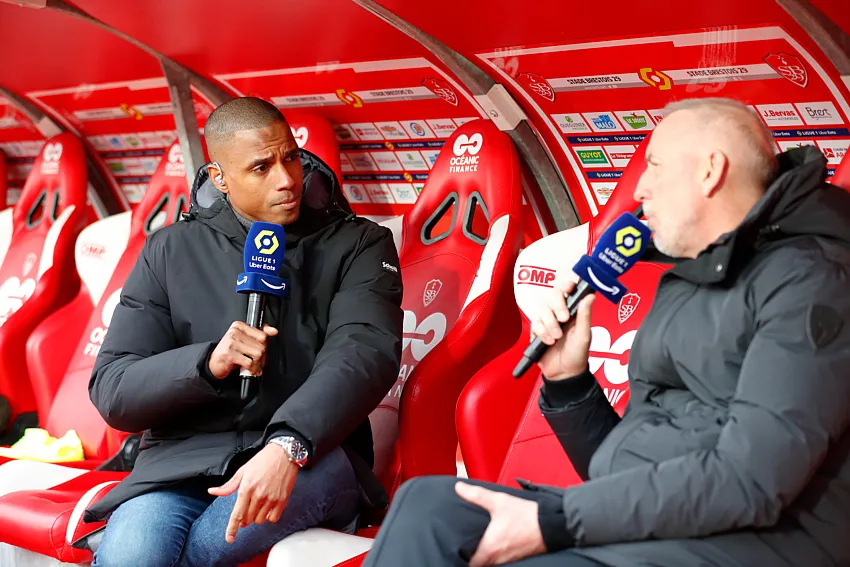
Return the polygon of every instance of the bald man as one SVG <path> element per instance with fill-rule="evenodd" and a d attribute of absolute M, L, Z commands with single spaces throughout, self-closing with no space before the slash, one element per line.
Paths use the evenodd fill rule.
<path fill-rule="evenodd" d="M 145 431 L 132 474 L 86 511 L 85 521 L 109 519 L 94 557 L 94 567 L 235 566 L 251 560 L 291 533 L 315 526 L 353 532 L 361 505 L 386 507 L 386 496 L 372 472 L 373 448 L 368 416 L 396 380 L 399 369 L 403 314 L 398 258 L 390 231 L 351 213 L 332 170 L 316 156 L 298 148 L 286 120 L 273 104 L 248 96 L 227 101 L 210 115 L 204 129 L 212 162 L 197 173 L 188 218 L 149 236 L 124 286 L 89 384 L 91 399 L 109 425 L 125 432 Z M 289 298 L 268 297 L 262 330 L 246 326 L 247 296 L 235 292 L 236 276 L 243 271 L 243 252 L 248 231 L 255 220 L 285 225 L 285 257 L 281 275 L 289 280 Z M 248 400 L 241 400 L 239 371 L 244 368 L 259 376 Z"/>
<path fill-rule="evenodd" d="M 519 567 L 697 567 L 850 566 L 850 220 L 850 195 L 826 182 L 826 159 L 811 145 L 775 156 L 770 133 L 745 105 L 726 99 L 699 99 L 669 105 L 665 120 L 655 129 L 646 153 L 647 167 L 633 195 L 642 204 L 658 250 L 677 264 L 662 277 L 652 308 L 640 328 L 631 351 L 629 369 L 630 404 L 622 419 L 614 412 L 588 367 L 593 296 L 582 301 L 574 324 L 564 333 L 559 325 L 568 319 L 564 298 L 572 284 L 554 292 L 531 330 L 551 347 L 539 363 L 544 379 L 539 406 L 584 483 L 564 489 L 526 484 L 526 491 L 441 477 L 414 479 L 401 488 L 364 567 L 474 566 L 510 564 Z"/>

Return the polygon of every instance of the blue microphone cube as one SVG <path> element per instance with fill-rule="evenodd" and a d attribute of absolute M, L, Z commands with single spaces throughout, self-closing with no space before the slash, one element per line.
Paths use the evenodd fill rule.
<path fill-rule="evenodd" d="M 236 291 L 240 293 L 262 293 L 285 297 L 289 297 L 289 283 L 278 275 L 283 265 L 285 248 L 284 231 L 283 226 L 273 223 L 257 221 L 252 224 L 247 237 L 244 249 L 243 263 L 245 271 L 238 276 Z"/>

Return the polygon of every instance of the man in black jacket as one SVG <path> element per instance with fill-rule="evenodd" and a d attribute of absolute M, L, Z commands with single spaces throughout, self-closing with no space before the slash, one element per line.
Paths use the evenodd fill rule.
<path fill-rule="evenodd" d="M 250 560 L 290 533 L 318 525 L 350 531 L 355 525 L 361 498 L 378 507 L 386 498 L 372 474 L 373 448 L 368 416 L 398 377 L 403 314 L 398 259 L 390 231 L 352 214 L 330 169 L 315 156 L 298 148 L 287 123 L 276 107 L 258 98 L 238 98 L 223 104 L 208 117 L 205 132 L 212 163 L 198 171 L 188 218 L 149 237 L 124 287 L 89 384 L 92 401 L 110 426 L 128 432 L 145 431 L 133 473 L 85 513 L 87 522 L 110 517 L 93 566 L 147 567 L 234 565 Z M 289 299 L 269 298 L 262 331 L 244 324 L 248 298 L 234 292 L 247 232 L 253 220 L 285 224 L 285 260 L 281 275 L 290 281 Z M 256 393 L 247 403 L 240 399 L 240 368 L 263 372 Z"/>
<path fill-rule="evenodd" d="M 850 562 L 850 266 L 850 194 L 826 182 L 825 158 L 811 145 L 774 157 L 772 136 L 746 106 L 723 98 L 677 102 L 654 132 L 646 156 L 647 165 L 634 194 L 642 204 L 658 251 L 680 261 L 662 277 L 654 303 L 635 338 L 629 363 L 630 406 L 621 420 L 588 369 L 591 297 L 582 303 L 574 325 L 564 333 L 560 326 L 568 317 L 563 296 L 574 288 L 567 284 L 554 294 L 531 329 L 551 347 L 539 364 L 545 377 L 539 406 L 585 483 L 565 489 L 528 484 L 525 491 L 440 477 L 415 479 L 401 489 L 364 567 L 509 564 L 526 567 L 632 566 L 691 567 L 849 566 Z"/>

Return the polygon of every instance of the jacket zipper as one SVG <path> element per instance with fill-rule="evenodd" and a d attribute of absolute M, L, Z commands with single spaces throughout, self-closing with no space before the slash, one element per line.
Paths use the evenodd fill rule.
<path fill-rule="evenodd" d="M 226 472 L 229 464 L 236 455 L 243 450 L 243 432 L 239 431 L 237 433 L 237 438 L 236 449 L 230 453 L 223 463 L 220 470 L 220 475 L 224 475 Z"/>

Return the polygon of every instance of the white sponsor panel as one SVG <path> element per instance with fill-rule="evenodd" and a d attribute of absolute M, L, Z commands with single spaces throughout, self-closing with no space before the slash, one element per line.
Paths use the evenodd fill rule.
<path fill-rule="evenodd" d="M 457 130 L 457 126 L 452 119 L 432 119 L 426 121 L 434 133 L 439 138 L 448 138 Z"/>
<path fill-rule="evenodd" d="M 355 171 L 354 167 L 348 157 L 345 153 L 341 153 L 340 156 L 341 172 L 351 172 Z"/>
<path fill-rule="evenodd" d="M 143 157 L 139 158 L 142 168 L 147 175 L 152 175 L 155 171 L 159 164 L 160 158 L 156 157 Z"/>
<path fill-rule="evenodd" d="M 33 157 L 37 156 L 46 143 L 45 141 L 24 141 L 19 143 L 23 151 L 23 155 L 27 157 Z"/>
<path fill-rule="evenodd" d="M 365 187 L 372 203 L 394 203 L 395 201 L 391 191 L 386 183 L 379 183 L 377 184 L 366 184 Z"/>
<path fill-rule="evenodd" d="M 403 169 L 392 151 L 373 151 L 370 155 L 377 165 L 380 171 L 398 171 Z"/>
<path fill-rule="evenodd" d="M 404 169 L 408 171 L 427 171 L 429 166 L 426 160 L 421 153 L 416 150 L 397 150 L 395 154 L 397 158 L 401 163 Z"/>
<path fill-rule="evenodd" d="M 771 66 L 765 63 L 748 65 L 734 65 L 718 67 L 711 67 L 671 70 L 662 70 L 676 84 L 709 83 L 715 83 L 735 81 L 773 79 L 780 76 Z"/>
<path fill-rule="evenodd" d="M 343 192 L 350 203 L 370 203 L 371 200 L 365 186 L 361 184 L 344 183 L 343 186 Z"/>
<path fill-rule="evenodd" d="M 563 92 L 617 88 L 640 86 L 644 84 L 637 73 L 595 75 L 570 77 L 552 78 L 548 79 L 549 84 L 555 92 Z"/>
<path fill-rule="evenodd" d="M 319 94 L 310 94 L 283 96 L 271 97 L 272 103 L 281 108 L 290 108 L 318 106 L 337 105 L 343 103 L 334 93 L 321 93 Z"/>
<path fill-rule="evenodd" d="M 356 171 L 373 171 L 377 170 L 377 166 L 371 157 L 368 152 L 347 152 L 347 156 Z"/>
<path fill-rule="evenodd" d="M 369 141 L 381 141 L 384 139 L 380 132 L 373 123 L 353 123 L 349 125 L 357 135 L 360 140 Z"/>
<path fill-rule="evenodd" d="M 366 91 L 357 91 L 357 95 L 365 102 L 385 102 L 409 100 L 416 100 L 437 98 L 437 96 L 426 87 L 422 86 L 416 86 L 412 87 L 403 87 L 397 88 Z"/>
<path fill-rule="evenodd" d="M 454 122 L 456 123 L 458 127 L 460 127 L 469 122 L 481 118 L 479 117 L 464 117 L 462 118 L 453 118 Z"/>
<path fill-rule="evenodd" d="M 414 182 L 413 185 L 414 190 L 416 191 L 417 195 L 421 194 L 421 193 L 424 188 L 424 182 Z"/>
<path fill-rule="evenodd" d="M 334 124 L 333 127 L 337 140 L 345 142 L 346 141 L 358 140 L 357 136 L 354 132 L 350 125 L 346 124 Z"/>
<path fill-rule="evenodd" d="M 596 112 L 592 113 L 581 113 L 594 132 L 621 132 L 623 129 L 613 112 Z"/>
<path fill-rule="evenodd" d="M 122 184 L 121 187 L 128 201 L 132 204 L 138 204 L 142 199 L 147 188 L 147 185 L 143 184 Z"/>
<path fill-rule="evenodd" d="M 573 146 L 573 149 L 580 163 L 583 168 L 607 168 L 612 166 L 602 146 Z"/>
<path fill-rule="evenodd" d="M 125 134 L 123 137 L 126 144 L 130 147 L 134 149 L 138 149 L 142 147 L 142 143 L 140 138 L 135 134 Z"/>
<path fill-rule="evenodd" d="M 412 139 L 423 139 L 434 138 L 435 136 L 428 125 L 424 120 L 407 120 L 402 122 L 402 126 L 408 133 Z"/>
<path fill-rule="evenodd" d="M 592 182 L 591 187 L 600 205 L 605 205 L 616 187 L 617 183 L 615 182 Z"/>
<path fill-rule="evenodd" d="M 843 123 L 842 117 L 832 102 L 826 101 L 821 102 L 799 103 L 794 104 L 807 125 L 835 125 Z"/>
<path fill-rule="evenodd" d="M 427 164 L 429 168 L 433 168 L 434 164 L 435 164 L 441 150 L 421 150 L 420 152 Z"/>
<path fill-rule="evenodd" d="M 411 183 L 389 183 L 389 187 L 395 199 L 395 202 L 399 204 L 415 204 L 418 195 Z"/>
<path fill-rule="evenodd" d="M 838 140 L 818 140 L 817 143 L 827 160 L 829 165 L 839 165 L 844 158 L 850 146 L 850 140 L 846 139 L 842 139 Z"/>
<path fill-rule="evenodd" d="M 551 114 L 552 118 L 558 126 L 562 133 L 566 134 L 587 133 L 592 132 L 591 129 L 579 113 L 567 113 L 563 114 Z"/>
<path fill-rule="evenodd" d="M 780 127 L 787 126 L 800 126 L 805 124 L 792 104 L 787 104 L 778 104 L 756 105 L 756 111 L 768 126 Z"/>
<path fill-rule="evenodd" d="M 604 148 L 614 167 L 625 168 L 628 164 L 635 152 L 635 145 L 606 145 Z"/>
<path fill-rule="evenodd" d="M 160 148 L 164 147 L 163 143 L 162 138 L 157 132 L 140 132 L 138 135 L 142 142 L 145 147 L 150 148 Z"/>
<path fill-rule="evenodd" d="M 663 109 L 656 109 L 652 110 L 647 111 L 651 118 L 652 118 L 656 125 L 660 124 L 664 117 L 667 112 Z"/>
<path fill-rule="evenodd" d="M 619 120 L 620 124 L 624 127 L 626 131 L 646 131 L 654 129 L 655 126 L 651 117 L 645 110 L 634 110 L 632 111 L 615 111 L 615 114 Z"/>
<path fill-rule="evenodd" d="M 390 121 L 392 122 L 377 122 L 373 124 L 387 140 L 404 140 L 409 139 L 409 135 L 404 130 L 399 122 Z"/>
<path fill-rule="evenodd" d="M 785 140 L 781 140 L 776 142 L 781 152 L 784 152 L 793 149 L 806 146 L 816 146 L 815 142 L 811 140 L 797 140 L 791 141 Z"/>

